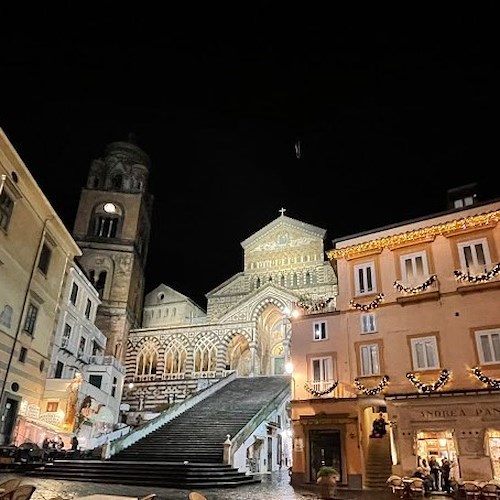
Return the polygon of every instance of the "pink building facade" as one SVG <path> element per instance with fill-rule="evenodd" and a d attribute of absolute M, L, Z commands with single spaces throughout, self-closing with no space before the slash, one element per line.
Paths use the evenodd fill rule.
<path fill-rule="evenodd" d="M 369 467 L 372 423 L 381 411 L 388 422 L 388 462 L 391 473 L 410 475 L 424 458 L 449 459 L 458 462 L 460 476 L 465 479 L 500 479 L 500 201 L 460 206 L 438 214 L 334 241 L 334 247 L 327 255 L 339 278 L 335 312 L 314 311 L 294 321 L 291 348 L 293 367 L 293 392 L 291 408 L 294 436 L 293 470 L 292 479 L 295 484 L 314 482 L 317 469 L 323 462 L 339 470 L 339 483 L 351 487 L 370 487 L 374 480 Z"/>

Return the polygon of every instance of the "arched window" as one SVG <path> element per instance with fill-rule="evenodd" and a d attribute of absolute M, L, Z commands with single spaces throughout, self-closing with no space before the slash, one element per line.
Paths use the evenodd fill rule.
<path fill-rule="evenodd" d="M 203 339 L 202 337 L 199 341 L 194 350 L 194 356 L 195 370 L 193 370 L 197 372 L 210 371 L 215 371 L 216 369 L 217 349 L 212 340 Z"/>
<path fill-rule="evenodd" d="M 120 236 L 123 214 L 122 210 L 115 203 L 106 203 L 98 206 L 94 211 L 92 219 L 91 230 L 92 236 L 107 238 L 114 238 Z"/>
<path fill-rule="evenodd" d="M 117 191 L 121 190 L 122 189 L 123 181 L 123 176 L 120 174 L 115 174 L 111 179 L 112 188 Z"/>
<path fill-rule="evenodd" d="M 185 346 L 177 339 L 173 339 L 168 348 L 165 354 L 165 374 L 177 374 L 185 372 L 185 365 L 187 356 L 187 352 Z"/>
<path fill-rule="evenodd" d="M 307 272 L 305 278 L 305 282 L 307 285 L 311 284 L 311 276 L 309 272 Z"/>
<path fill-rule="evenodd" d="M 104 292 L 106 283 L 107 275 L 107 271 L 101 270 L 102 271 L 90 270 L 89 275 L 91 281 L 94 286 L 99 294 L 102 299 Z"/>
<path fill-rule="evenodd" d="M 298 277 L 296 273 L 294 273 L 293 276 L 293 286 L 298 286 Z"/>
<path fill-rule="evenodd" d="M 156 347 L 152 342 L 147 342 L 143 347 L 139 353 L 137 357 L 136 374 L 139 377 L 154 375 L 156 374 L 158 357 L 158 353 Z"/>
<path fill-rule="evenodd" d="M 281 286 L 285 286 L 286 285 L 285 276 L 282 274 L 280 278 L 280 284 Z"/>

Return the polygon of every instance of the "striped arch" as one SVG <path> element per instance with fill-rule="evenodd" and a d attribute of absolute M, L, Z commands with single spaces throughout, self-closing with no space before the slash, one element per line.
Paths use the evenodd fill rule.
<path fill-rule="evenodd" d="M 249 376 L 251 372 L 251 353 L 250 349 L 251 335 L 248 331 L 233 329 L 226 334 L 221 342 L 220 347 L 218 363 L 218 369 L 222 370 L 237 371 L 240 376 Z"/>
<path fill-rule="evenodd" d="M 274 297 L 267 297 L 260 302 L 254 309 L 251 319 L 254 322 L 256 322 L 264 309 L 270 304 L 275 306 L 280 309 L 284 315 L 287 307 L 286 303 L 281 300 Z"/>

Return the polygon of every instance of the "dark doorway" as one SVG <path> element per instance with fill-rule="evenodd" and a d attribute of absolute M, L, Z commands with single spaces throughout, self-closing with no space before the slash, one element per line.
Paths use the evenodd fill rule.
<path fill-rule="evenodd" d="M 342 482 L 341 442 L 340 437 L 340 431 L 336 430 L 310 430 L 310 455 L 311 459 L 310 476 L 311 481 L 316 482 L 316 478 L 317 472 L 322 465 L 332 466 L 339 472 L 340 476 L 337 482 Z"/>
<path fill-rule="evenodd" d="M 5 417 L 3 429 L 5 444 L 11 444 L 12 438 L 12 434 L 15 426 L 17 414 L 18 406 L 19 401 L 7 397 L 5 407 Z"/>

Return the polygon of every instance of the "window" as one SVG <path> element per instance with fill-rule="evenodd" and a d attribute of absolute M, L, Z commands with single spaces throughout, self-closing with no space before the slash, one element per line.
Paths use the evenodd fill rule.
<path fill-rule="evenodd" d="M 436 337 L 426 337 L 424 338 L 415 338 L 411 340 L 412 355 L 413 361 L 413 367 L 415 370 L 434 369 L 438 369 L 440 365 L 438 357 Z"/>
<path fill-rule="evenodd" d="M 331 383 L 333 379 L 333 365 L 331 357 L 321 357 L 317 358 L 311 358 L 311 384 L 313 389 L 317 391 L 322 391 L 326 389 Z"/>
<path fill-rule="evenodd" d="M 458 244 L 460 261 L 463 271 L 474 274 L 478 274 L 486 272 L 490 269 L 487 268 L 491 265 L 491 258 L 490 260 L 489 250 L 486 239 L 476 240 Z"/>
<path fill-rule="evenodd" d="M 71 336 L 72 328 L 69 324 L 66 323 L 64 327 L 62 342 L 62 347 L 66 347 L 70 344 L 70 340 Z"/>
<path fill-rule="evenodd" d="M 326 340 L 327 338 L 326 322 L 322 321 L 323 322 L 317 322 L 313 323 L 313 336 L 314 340 Z"/>
<path fill-rule="evenodd" d="M 490 330 L 476 331 L 476 341 L 481 364 L 485 364 L 500 363 L 500 329 L 494 329 Z"/>
<path fill-rule="evenodd" d="M 354 267 L 355 279 L 355 291 L 356 295 L 360 295 L 372 293 L 376 290 L 375 270 L 373 261 L 368 263 L 361 264 Z"/>
<path fill-rule="evenodd" d="M 361 333 L 363 334 L 376 332 L 377 328 L 376 327 L 376 320 L 375 322 L 376 317 L 375 313 L 366 313 L 368 314 L 363 314 L 360 316 L 361 326 Z"/>
<path fill-rule="evenodd" d="M 120 225 L 123 214 L 121 209 L 115 204 L 107 203 L 98 207 L 94 212 L 92 226 L 91 230 L 94 237 L 95 236 L 105 238 L 112 238 L 119 237 Z"/>
<path fill-rule="evenodd" d="M 85 354 L 86 340 L 86 338 L 82 336 L 80 339 L 78 351 L 78 356 L 81 356 Z"/>
<path fill-rule="evenodd" d="M 25 331 L 31 335 L 33 335 L 37 316 L 38 312 L 38 308 L 32 303 L 30 303 L 28 307 L 27 313 L 25 319 L 24 327 L 24 331 Z"/>
<path fill-rule="evenodd" d="M 70 298 L 70 302 L 74 305 L 76 305 L 77 298 L 79 289 L 78 285 L 74 282 L 73 281 L 72 288 Z"/>
<path fill-rule="evenodd" d="M 47 404 L 46 411 L 52 413 L 56 412 L 58 409 L 58 402 L 48 402 Z"/>
<path fill-rule="evenodd" d="M 92 308 L 92 301 L 89 299 L 87 299 L 85 311 L 85 317 L 88 319 L 90 319 L 91 310 Z"/>
<path fill-rule="evenodd" d="M 0 195 L 0 226 L 3 230 L 7 230 L 11 217 L 13 209 L 14 203 L 12 199 L 9 196 L 4 189 Z"/>
<path fill-rule="evenodd" d="M 89 383 L 94 386 L 98 388 L 101 388 L 102 382 L 102 375 L 91 375 L 93 374 L 89 375 Z"/>
<path fill-rule="evenodd" d="M 136 371 L 136 375 L 139 376 L 152 375 L 156 374 L 158 355 L 157 351 L 155 347 L 152 343 L 147 343 L 140 352 L 138 356 L 138 361 Z"/>
<path fill-rule="evenodd" d="M 51 258 L 52 251 L 50 247 L 45 243 L 44 242 L 39 258 L 38 264 L 38 268 L 43 274 L 47 275 L 48 270 Z"/>
<path fill-rule="evenodd" d="M 113 377 L 113 381 L 111 391 L 111 396 L 114 397 L 116 393 L 117 385 L 117 378 L 115 377 Z"/>
<path fill-rule="evenodd" d="M 365 344 L 360 347 L 361 376 L 365 376 L 380 375 L 379 350 L 378 344 Z"/>
<path fill-rule="evenodd" d="M 19 357 L 19 361 L 24 363 L 26 360 L 28 350 L 24 347 L 21 347 Z"/>
<path fill-rule="evenodd" d="M 59 379 L 61 380 L 64 367 L 64 365 L 62 362 L 58 361 L 57 362 L 55 370 L 54 377 L 54 378 Z"/>
<path fill-rule="evenodd" d="M 403 282 L 409 285 L 415 285 L 420 284 L 428 278 L 429 274 L 426 256 L 426 252 L 417 252 L 419 253 L 409 254 L 401 256 L 401 274 Z"/>

